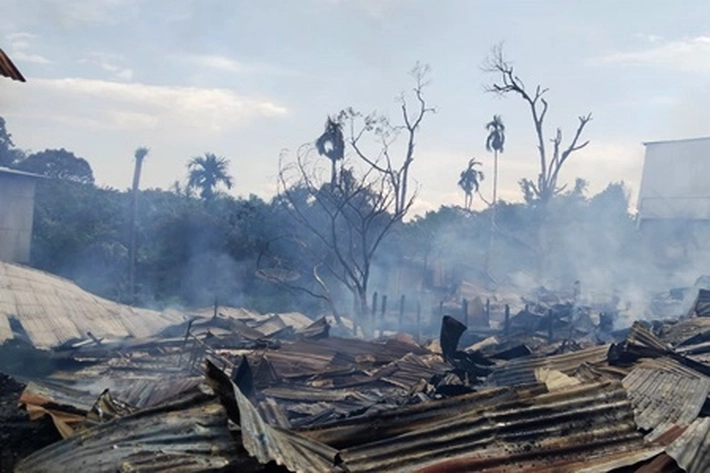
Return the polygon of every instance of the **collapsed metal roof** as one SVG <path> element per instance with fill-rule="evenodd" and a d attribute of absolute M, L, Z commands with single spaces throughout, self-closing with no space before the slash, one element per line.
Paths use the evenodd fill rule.
<path fill-rule="evenodd" d="M 36 348 L 45 349 L 56 347 L 66 343 L 90 338 L 89 333 L 97 338 L 118 339 L 129 337 L 147 337 L 155 334 L 167 327 L 182 322 L 182 317 L 127 306 L 104 299 L 84 291 L 71 281 L 38 270 L 0 261 L 0 343 L 12 338 L 24 338 Z"/>

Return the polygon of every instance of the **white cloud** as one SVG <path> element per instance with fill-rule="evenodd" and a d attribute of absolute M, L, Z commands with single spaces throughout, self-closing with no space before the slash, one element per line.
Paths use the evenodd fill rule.
<path fill-rule="evenodd" d="M 197 64 L 203 67 L 210 68 L 227 72 L 240 74 L 245 73 L 250 73 L 255 71 L 255 67 L 247 65 L 235 60 L 222 56 L 197 56 L 193 59 Z"/>
<path fill-rule="evenodd" d="M 289 113 L 286 108 L 274 102 L 239 96 L 227 89 L 147 85 L 75 78 L 55 79 L 36 79 L 32 84 L 48 98 L 45 105 L 49 108 L 53 105 L 60 106 L 59 115 L 92 116 L 97 121 L 116 128 L 147 129 L 162 128 L 174 126 L 189 127 L 197 132 L 220 132 L 243 125 L 255 118 L 281 116 Z M 74 106 L 59 105 L 68 103 Z"/>
<path fill-rule="evenodd" d="M 29 52 L 32 45 L 32 42 L 37 39 L 36 35 L 24 32 L 18 32 L 7 35 L 7 39 L 9 43 L 12 52 L 11 54 L 13 59 L 19 62 L 26 62 L 38 64 L 50 64 L 53 62 L 38 54 Z"/>
<path fill-rule="evenodd" d="M 281 76 L 301 76 L 302 74 L 296 71 L 283 67 L 275 65 L 261 63 L 243 62 L 226 56 L 218 55 L 192 55 L 190 56 L 179 56 L 179 60 L 187 60 L 194 66 L 201 68 L 206 68 L 227 73 L 244 75 L 249 74 L 257 74 Z"/>
<path fill-rule="evenodd" d="M 91 52 L 86 59 L 85 59 L 80 62 L 87 62 L 95 65 L 107 72 L 111 73 L 112 78 L 128 81 L 132 80 L 133 76 L 133 70 L 116 64 L 124 61 L 124 57 L 120 55 L 102 52 Z"/>
<path fill-rule="evenodd" d="M 588 62 L 593 65 L 611 65 L 652 66 L 684 72 L 703 73 L 710 73 L 710 36 L 697 36 L 699 37 L 661 43 L 659 38 L 652 44 L 659 44 L 648 49 L 632 52 L 618 52 L 592 59 Z"/>
<path fill-rule="evenodd" d="M 51 61 L 40 55 L 34 54 L 28 54 L 22 51 L 14 51 L 12 55 L 13 59 L 19 62 L 26 62 L 38 64 L 51 64 Z"/>
<path fill-rule="evenodd" d="M 652 43 L 656 43 L 661 41 L 665 38 L 659 35 L 649 34 L 639 33 L 635 36 L 647 42 Z"/>

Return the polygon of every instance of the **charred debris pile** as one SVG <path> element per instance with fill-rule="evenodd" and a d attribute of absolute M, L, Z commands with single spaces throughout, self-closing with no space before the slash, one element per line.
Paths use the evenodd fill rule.
<path fill-rule="evenodd" d="M 443 315 L 438 339 L 426 342 L 401 333 L 370 340 L 335 336 L 327 319 L 313 321 L 299 314 L 260 315 L 239 309 L 222 309 L 211 317 L 206 314 L 166 328 L 149 337 L 66 344 L 53 350 L 54 372 L 21 385 L 9 377 L 0 375 L 4 468 L 29 450 L 13 455 L 7 445 L 43 447 L 13 464 L 16 472 L 83 471 L 403 472 L 525 471 L 710 472 L 710 340 L 709 293 L 701 291 L 687 316 L 655 323 L 635 322 L 630 329 L 613 332 L 612 315 L 569 303 L 530 303 L 517 313 L 509 313 L 493 328 L 470 330 L 456 317 Z"/>

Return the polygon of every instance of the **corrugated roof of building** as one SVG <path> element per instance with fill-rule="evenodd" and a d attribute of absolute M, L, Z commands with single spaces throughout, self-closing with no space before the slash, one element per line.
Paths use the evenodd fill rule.
<path fill-rule="evenodd" d="M 46 177 L 41 175 L 18 170 L 6 167 L 0 166 L 0 174 L 17 176 L 33 178 L 42 179 L 46 179 Z"/>
<path fill-rule="evenodd" d="M 595 467 L 597 471 L 605 471 L 601 466 L 611 464 L 615 467 L 632 464 L 660 453 L 662 448 L 646 443 L 636 427 L 631 406 L 620 382 L 604 382 L 570 387 L 508 403 L 502 403 L 481 409 L 474 406 L 461 412 L 456 418 L 427 425 L 417 430 L 393 438 L 367 444 L 341 451 L 340 457 L 346 469 L 351 472 L 411 471 L 428 472 L 501 471 L 572 471 Z"/>
<path fill-rule="evenodd" d="M 705 473 L 710 471 L 710 418 L 699 418 L 686 429 L 684 433 L 675 441 L 666 448 L 667 454 L 674 459 L 687 473 Z"/>
<path fill-rule="evenodd" d="M 7 77 L 14 80 L 22 82 L 26 82 L 26 80 L 21 73 L 14 64 L 4 51 L 0 48 L 0 75 Z"/>
<path fill-rule="evenodd" d="M 19 336 L 26 336 L 34 347 L 45 349 L 52 348 L 74 340 L 89 338 L 87 334 L 91 332 L 93 336 L 99 338 L 119 339 L 129 337 L 148 337 L 167 327 L 181 322 L 177 315 L 170 316 L 154 311 L 126 306 L 101 298 L 81 289 L 71 281 L 37 270 L 13 264 L 0 262 L 0 342 Z M 19 334 L 11 327 L 10 320 L 15 320 L 25 334 Z"/>
<path fill-rule="evenodd" d="M 698 137 L 694 138 L 679 139 L 669 140 L 663 140 L 643 142 L 642 144 L 645 146 L 662 144 L 673 143 L 680 143 L 697 141 L 701 141 L 710 140 L 710 137 Z"/>
<path fill-rule="evenodd" d="M 213 395 L 198 393 L 187 393 L 176 401 L 159 407 L 142 411 L 98 426 L 51 445 L 22 460 L 14 470 L 19 473 L 61 471 L 80 471 L 105 472 L 128 471 L 154 471 L 189 472 L 214 471 L 227 468 L 231 471 L 256 471 L 260 469 L 258 463 L 247 455 L 240 443 L 229 431 L 225 409 Z"/>
<path fill-rule="evenodd" d="M 626 389 L 633 406 L 637 424 L 641 429 L 650 430 L 669 424 L 684 426 L 690 425 L 698 416 L 710 392 L 710 379 L 668 358 L 645 361 L 638 365 L 623 379 L 622 383 Z"/>
<path fill-rule="evenodd" d="M 537 382 L 535 370 L 541 368 L 560 371 L 565 374 L 570 375 L 583 364 L 592 366 L 605 364 L 607 360 L 607 355 L 610 345 L 600 345 L 583 350 L 540 358 L 526 358 L 514 359 L 506 363 L 489 376 L 489 381 L 500 386 L 511 386 L 523 384 L 529 384 Z"/>

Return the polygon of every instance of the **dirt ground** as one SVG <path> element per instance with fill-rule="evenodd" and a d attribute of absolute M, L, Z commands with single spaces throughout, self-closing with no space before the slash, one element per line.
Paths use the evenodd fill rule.
<path fill-rule="evenodd" d="M 61 439 L 49 419 L 44 419 L 31 422 L 24 410 L 18 407 L 18 400 L 25 386 L 6 374 L 0 372 L 0 472 L 11 472 L 16 462 L 22 458 L 41 448 Z"/>

